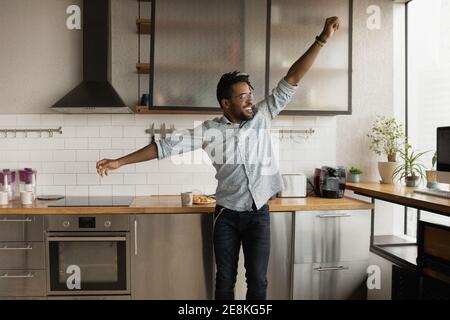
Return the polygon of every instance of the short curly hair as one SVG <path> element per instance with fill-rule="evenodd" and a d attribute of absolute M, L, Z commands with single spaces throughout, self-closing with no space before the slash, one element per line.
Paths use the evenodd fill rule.
<path fill-rule="evenodd" d="M 252 90 L 254 89 L 249 80 L 249 75 L 245 73 L 238 71 L 234 71 L 232 72 L 226 73 L 222 75 L 217 86 L 217 92 L 216 90 L 217 99 L 222 109 L 223 107 L 220 100 L 225 99 L 230 99 L 232 92 L 232 86 L 237 83 L 243 82 L 247 83 Z"/>

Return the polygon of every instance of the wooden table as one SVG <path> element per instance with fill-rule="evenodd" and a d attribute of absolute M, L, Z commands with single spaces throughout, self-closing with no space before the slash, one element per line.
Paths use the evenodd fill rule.
<path fill-rule="evenodd" d="M 418 209 L 418 221 L 420 218 L 420 210 L 427 211 L 446 216 L 450 216 L 450 199 L 442 198 L 434 196 L 415 193 L 413 188 L 404 186 L 400 184 L 381 184 L 377 182 L 364 182 L 360 183 L 347 183 L 346 188 L 353 191 L 356 194 L 365 196 L 371 198 L 374 205 L 376 200 L 380 200 Z M 374 236 L 374 220 L 376 216 L 374 206 L 371 217 L 371 251 L 393 262 L 404 266 L 416 268 L 417 248 L 417 242 L 413 243 L 405 241 L 383 244 L 379 244 L 376 240 L 384 236 Z"/>

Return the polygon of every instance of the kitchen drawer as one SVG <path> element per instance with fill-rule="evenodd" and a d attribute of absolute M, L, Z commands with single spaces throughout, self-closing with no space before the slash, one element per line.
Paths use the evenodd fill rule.
<path fill-rule="evenodd" d="M 360 299 L 366 299 L 366 285 L 368 261 L 359 261 L 355 262 L 316 263 L 312 264 L 295 264 L 293 274 L 293 299 L 297 300 L 337 300 Z"/>
<path fill-rule="evenodd" d="M 0 242 L 0 269 L 45 269 L 45 247 L 43 242 Z"/>
<path fill-rule="evenodd" d="M 15 297 L 37 297 L 46 295 L 46 283 L 45 279 L 46 270 L 0 270 L 0 296 Z"/>
<path fill-rule="evenodd" d="M 44 238 L 43 233 L 43 216 L 37 215 L 32 215 L 28 216 L 24 215 L 0 215 L 0 241 L 14 241 L 18 242 L 23 241 L 43 241 Z"/>
<path fill-rule="evenodd" d="M 370 243 L 370 211 L 368 210 L 331 211 L 295 212 L 295 222 L 294 263 L 308 263 L 342 261 L 351 261 L 364 260 L 368 259 Z"/>

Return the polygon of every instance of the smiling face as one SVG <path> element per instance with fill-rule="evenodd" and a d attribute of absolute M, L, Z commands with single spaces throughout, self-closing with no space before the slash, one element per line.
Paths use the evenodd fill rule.
<path fill-rule="evenodd" d="M 224 111 L 224 115 L 228 117 L 230 121 L 238 123 L 244 121 L 252 119 L 254 115 L 253 108 L 253 92 L 249 85 L 245 82 L 235 83 L 232 87 L 232 92 L 230 97 L 222 100 L 222 104 Z"/>

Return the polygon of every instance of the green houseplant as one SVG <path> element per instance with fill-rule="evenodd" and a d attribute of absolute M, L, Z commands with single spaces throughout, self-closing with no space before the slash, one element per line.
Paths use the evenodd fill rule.
<path fill-rule="evenodd" d="M 359 183 L 360 181 L 360 175 L 364 172 L 358 168 L 352 166 L 349 170 L 350 175 L 349 176 L 349 180 L 350 182 Z"/>
<path fill-rule="evenodd" d="M 405 136 L 402 124 L 399 124 L 394 117 L 388 118 L 381 116 L 377 116 L 369 134 L 366 135 L 371 139 L 370 145 L 370 149 L 378 155 L 383 155 L 387 157 L 387 161 L 378 161 L 378 167 L 381 178 L 381 183 L 393 183 L 393 173 L 398 164 L 396 161 L 397 155 L 403 148 L 405 140 Z"/>
<path fill-rule="evenodd" d="M 401 157 L 404 162 L 396 167 L 393 173 L 393 177 L 397 177 L 399 180 L 404 179 L 407 187 L 417 187 L 421 180 L 425 178 L 426 167 L 419 161 L 420 157 L 430 151 L 420 152 L 415 152 L 410 144 L 406 144 L 404 151 L 399 152 Z"/>

